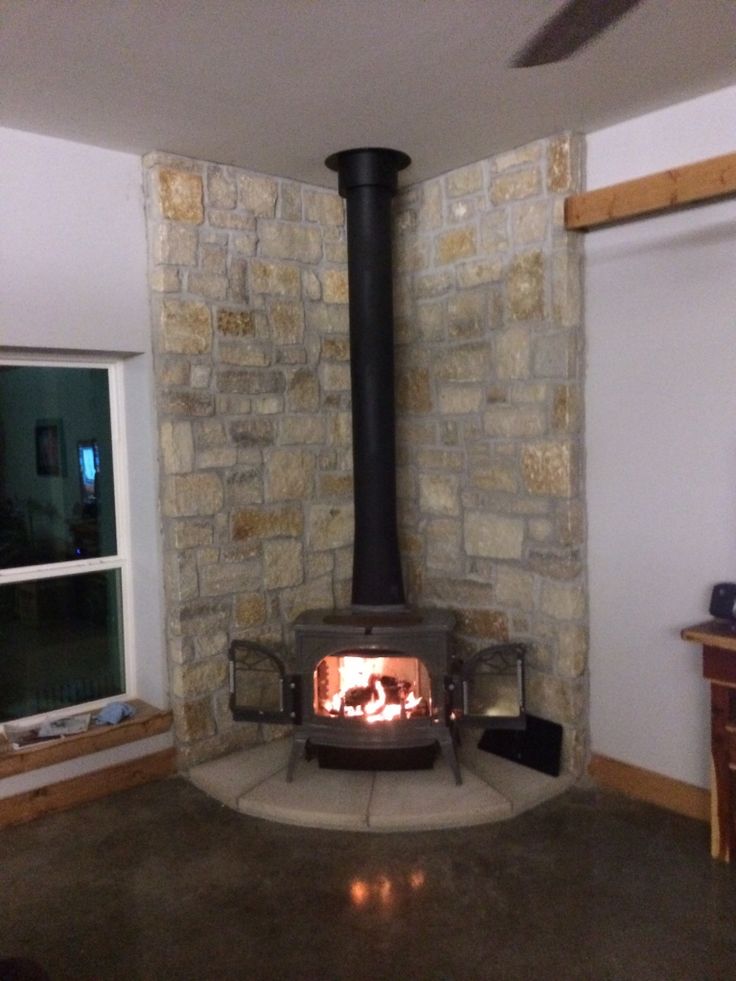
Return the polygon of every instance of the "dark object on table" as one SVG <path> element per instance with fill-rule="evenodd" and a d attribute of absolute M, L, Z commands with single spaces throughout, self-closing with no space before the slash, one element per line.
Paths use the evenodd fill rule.
<path fill-rule="evenodd" d="M 717 619 L 736 619 L 736 583 L 726 582 L 717 584 L 713 587 L 709 610 L 710 615 Z"/>

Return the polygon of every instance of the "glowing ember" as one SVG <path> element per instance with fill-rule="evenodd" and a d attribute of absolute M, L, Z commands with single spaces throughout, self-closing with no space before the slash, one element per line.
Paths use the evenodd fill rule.
<path fill-rule="evenodd" d="M 413 715 L 426 715 L 428 710 L 426 701 L 416 690 L 419 677 L 419 663 L 415 658 L 372 657 L 341 655 L 324 660 L 337 663 L 337 677 L 331 693 L 321 701 L 322 713 L 347 717 L 361 718 L 370 723 L 382 722 L 409 718 Z M 396 670 L 402 671 L 402 676 L 395 675 Z"/>

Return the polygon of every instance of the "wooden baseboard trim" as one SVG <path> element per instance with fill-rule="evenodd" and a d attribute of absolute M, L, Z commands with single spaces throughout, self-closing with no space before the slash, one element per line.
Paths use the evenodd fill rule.
<path fill-rule="evenodd" d="M 113 793 L 167 777 L 176 772 L 175 748 L 170 748 L 152 754 L 45 786 L 0 800 L 0 828 L 27 822 L 47 814 L 68 809 L 106 796 Z"/>
<path fill-rule="evenodd" d="M 593 754 L 588 767 L 589 775 L 601 786 L 656 805 L 686 816 L 707 822 L 710 822 L 710 794 L 708 790 L 598 754 Z"/>

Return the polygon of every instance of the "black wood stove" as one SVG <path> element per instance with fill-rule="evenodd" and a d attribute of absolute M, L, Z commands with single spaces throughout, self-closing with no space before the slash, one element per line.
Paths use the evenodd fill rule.
<path fill-rule="evenodd" d="M 397 533 L 396 498 L 391 203 L 397 189 L 397 173 L 411 163 L 407 154 L 384 148 L 360 148 L 333 154 L 325 163 L 338 173 L 338 191 L 346 199 L 347 217 L 355 527 L 351 608 L 344 610 L 321 610 L 304 612 L 295 623 L 296 648 L 293 657 L 248 641 L 234 640 L 230 648 L 231 706 L 235 719 L 294 723 L 293 745 L 286 778 L 292 780 L 296 762 L 303 754 L 337 752 L 342 765 L 367 765 L 373 768 L 396 768 L 419 751 L 440 749 L 459 785 L 461 776 L 455 750 L 458 725 L 471 721 L 486 726 L 524 727 L 523 672 L 524 645 L 509 644 L 481 650 L 463 666 L 452 658 L 453 615 L 449 610 L 409 608 L 406 604 Z"/>

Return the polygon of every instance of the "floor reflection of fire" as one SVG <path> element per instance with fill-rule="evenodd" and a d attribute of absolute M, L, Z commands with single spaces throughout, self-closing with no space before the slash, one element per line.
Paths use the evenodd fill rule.
<path fill-rule="evenodd" d="M 315 713 L 322 716 L 346 718 L 359 718 L 369 723 L 430 716 L 431 712 L 430 682 L 427 670 L 418 658 L 388 654 L 369 656 L 352 652 L 343 652 L 323 658 L 315 674 Z"/>
<path fill-rule="evenodd" d="M 405 898 L 423 888 L 426 882 L 426 875 L 423 869 L 413 869 L 407 875 L 393 878 L 383 874 L 368 878 L 354 878 L 349 885 L 349 894 L 352 905 L 358 908 L 363 908 L 371 905 L 381 907 L 390 907 Z"/>

